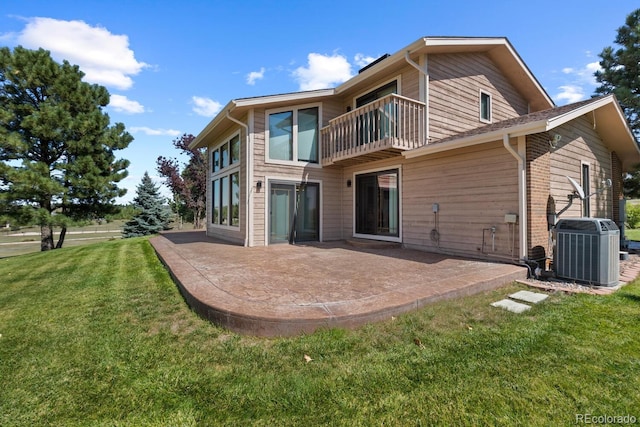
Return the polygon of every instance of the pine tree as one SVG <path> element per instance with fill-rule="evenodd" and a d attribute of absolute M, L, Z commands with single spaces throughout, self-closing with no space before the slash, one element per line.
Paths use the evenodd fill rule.
<path fill-rule="evenodd" d="M 600 64 L 602 70 L 595 72 L 596 79 L 601 85 L 596 90 L 596 94 L 615 94 L 622 108 L 637 142 L 640 141 L 640 9 L 637 9 L 627 16 L 624 26 L 618 28 L 615 42 L 620 48 L 606 47 L 600 54 L 601 59 Z M 627 197 L 636 198 L 640 197 L 640 165 L 637 165 L 634 172 L 626 175 L 624 182 L 624 193 Z"/>
<path fill-rule="evenodd" d="M 109 104 L 109 93 L 104 87 L 83 82 L 84 73 L 66 61 L 60 65 L 52 59 L 49 52 L 43 49 L 35 51 L 17 47 L 12 51 L 5 47 L 0 49 L 0 212 L 23 222 L 37 223 L 41 230 L 41 250 L 54 249 L 53 226 L 62 227 L 56 249 L 63 245 L 67 224 L 73 221 L 98 218 L 112 212 L 114 199 L 125 194 L 126 190 L 118 188 L 116 184 L 127 176 L 128 160 L 116 159 L 114 153 L 127 147 L 133 139 L 120 122 L 111 127 L 109 116 L 101 110 Z"/>
<path fill-rule="evenodd" d="M 140 211 L 123 226 L 123 238 L 144 236 L 154 234 L 167 229 L 170 219 L 170 214 L 168 209 L 164 204 L 164 198 L 159 195 L 159 187 L 152 181 L 147 172 L 145 172 L 140 184 L 136 187 L 137 194 L 134 200 L 134 205 Z"/>

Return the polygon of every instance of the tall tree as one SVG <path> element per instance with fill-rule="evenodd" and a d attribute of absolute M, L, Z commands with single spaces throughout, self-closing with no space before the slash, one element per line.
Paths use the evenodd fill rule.
<path fill-rule="evenodd" d="M 179 164 L 176 159 L 169 159 L 162 156 L 158 157 L 157 162 L 157 170 L 174 194 L 174 201 L 178 206 L 178 211 L 183 206 L 187 209 L 194 222 L 194 227 L 197 229 L 202 228 L 205 214 L 206 200 L 206 187 L 207 165 L 206 152 L 202 149 L 190 149 L 189 144 L 196 138 L 190 134 L 183 134 L 181 137 L 174 140 L 173 145 L 182 152 L 180 154 L 186 154 L 189 159 L 181 173 Z"/>
<path fill-rule="evenodd" d="M 134 200 L 134 205 L 139 211 L 132 219 L 125 223 L 123 230 L 123 237 L 127 238 L 132 237 L 136 237 L 149 235 L 157 233 L 168 228 L 170 217 L 169 211 L 164 202 L 164 198 L 160 195 L 158 186 L 153 182 L 146 171 L 140 183 L 137 187 L 137 194 Z"/>
<path fill-rule="evenodd" d="M 625 114 L 637 142 L 640 140 L 640 9 L 637 9 L 628 15 L 624 25 L 618 28 L 616 37 L 614 41 L 619 47 L 606 47 L 599 55 L 601 59 L 600 63 L 601 69 L 595 73 L 596 80 L 601 84 L 596 90 L 596 94 L 615 94 Z M 624 191 L 627 196 L 636 198 L 640 196 L 640 171 L 636 170 L 633 174 L 629 174 L 625 180 Z"/>
<path fill-rule="evenodd" d="M 99 217 L 111 212 L 114 198 L 124 195 L 126 190 L 118 188 L 117 183 L 127 176 L 128 160 L 116 159 L 114 152 L 127 147 L 133 139 L 121 122 L 111 126 L 109 116 L 101 110 L 109 104 L 109 94 L 105 87 L 82 82 L 84 74 L 78 67 L 65 61 L 61 64 L 54 61 L 47 50 L 41 49 L 36 51 L 17 47 L 13 51 L 0 47 L 0 207 L 3 213 L 16 217 L 28 217 L 41 227 L 41 251 L 54 249 L 53 226 L 61 226 L 60 237 L 55 248 L 62 247 L 67 226 L 71 221 Z"/>

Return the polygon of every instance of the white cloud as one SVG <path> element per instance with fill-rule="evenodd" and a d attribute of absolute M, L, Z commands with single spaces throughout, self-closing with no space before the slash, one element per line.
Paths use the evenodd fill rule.
<path fill-rule="evenodd" d="M 207 117 L 212 117 L 216 115 L 222 108 L 222 104 L 218 102 L 208 98 L 193 96 L 192 98 L 192 102 L 194 105 L 193 110 L 196 114 Z"/>
<path fill-rule="evenodd" d="M 132 127 L 128 129 L 131 133 L 143 133 L 150 136 L 177 136 L 182 135 L 180 131 L 172 129 L 167 129 L 157 128 L 155 129 L 147 127 L 141 126 L 143 127 Z"/>
<path fill-rule="evenodd" d="M 364 54 L 359 53 L 355 55 L 354 60 L 356 64 L 357 65 L 361 68 L 364 67 L 377 59 L 377 58 L 370 56 L 368 56 Z"/>
<path fill-rule="evenodd" d="M 132 76 L 136 75 L 149 65 L 135 59 L 134 52 L 130 49 L 128 36 L 112 34 L 105 28 L 98 26 L 93 27 L 82 21 L 77 20 L 69 21 L 39 17 L 27 18 L 27 25 L 16 37 L 16 41 L 25 47 L 35 49 L 42 47 L 50 51 L 53 58 L 59 61 L 67 60 L 72 64 L 78 65 L 85 74 L 85 81 L 123 90 L 129 89 L 133 84 Z"/>
<path fill-rule="evenodd" d="M 260 80 L 264 78 L 265 68 L 263 67 L 259 70 L 261 71 L 256 71 L 250 72 L 247 76 L 247 84 L 251 85 L 255 85 L 256 80 Z"/>
<path fill-rule="evenodd" d="M 345 57 L 337 54 L 331 55 L 324 55 L 316 53 L 310 53 L 308 56 L 308 66 L 295 69 L 292 74 L 298 83 L 300 90 L 311 90 L 329 88 L 346 81 L 352 77 L 351 70 L 351 66 Z"/>
<path fill-rule="evenodd" d="M 563 103 L 570 103 L 579 101 L 587 98 L 589 93 L 593 93 L 598 83 L 595 78 L 594 73 L 601 69 L 599 62 L 591 62 L 580 68 L 570 67 L 562 68 L 562 73 L 566 76 L 565 83 L 558 87 L 559 93 L 552 98 L 557 101 Z"/>
<path fill-rule="evenodd" d="M 558 101 L 566 103 L 570 103 L 577 102 L 586 98 L 583 88 L 579 86 L 573 85 L 564 85 L 559 87 L 560 91 L 554 98 L 557 102 Z"/>
<path fill-rule="evenodd" d="M 115 111 L 133 114 L 142 113 L 145 111 L 144 106 L 137 101 L 129 100 L 126 96 L 114 94 L 115 95 L 110 95 L 110 101 L 109 106 L 113 108 Z"/>

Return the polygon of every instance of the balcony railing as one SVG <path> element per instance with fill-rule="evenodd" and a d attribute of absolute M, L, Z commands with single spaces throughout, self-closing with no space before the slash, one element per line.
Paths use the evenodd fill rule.
<path fill-rule="evenodd" d="M 360 156 L 362 161 L 396 155 L 401 151 L 420 147 L 426 143 L 425 118 L 425 104 L 421 102 L 395 94 L 391 94 L 331 120 L 328 126 L 322 129 L 322 165 L 328 165 L 347 160 L 357 161 Z"/>

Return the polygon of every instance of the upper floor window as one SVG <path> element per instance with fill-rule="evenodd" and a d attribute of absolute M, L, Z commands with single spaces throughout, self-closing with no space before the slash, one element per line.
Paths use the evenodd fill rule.
<path fill-rule="evenodd" d="M 230 166 L 236 165 L 240 159 L 240 135 L 236 134 L 235 136 L 218 147 L 211 151 L 211 163 L 212 161 L 211 169 L 212 173 L 216 173 Z"/>
<path fill-rule="evenodd" d="M 356 99 L 356 108 L 358 108 L 390 94 L 398 94 L 398 85 L 397 80 L 395 80 L 378 88 L 366 94 L 361 96 Z"/>
<path fill-rule="evenodd" d="M 268 159 L 273 160 L 318 163 L 319 117 L 319 107 L 293 108 L 289 110 L 267 113 L 268 123 Z"/>
<path fill-rule="evenodd" d="M 492 104 L 491 95 L 486 92 L 480 91 L 480 121 L 484 122 L 491 123 L 492 119 Z"/>

